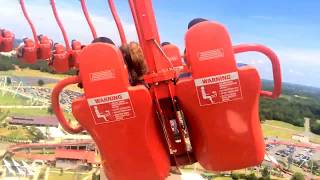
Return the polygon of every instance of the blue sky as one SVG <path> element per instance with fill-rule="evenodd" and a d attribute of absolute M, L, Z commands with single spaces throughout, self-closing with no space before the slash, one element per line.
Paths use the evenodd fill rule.
<path fill-rule="evenodd" d="M 320 67 L 320 0 L 301 1 L 295 0 L 271 0 L 265 1 L 247 0 L 245 1 L 235 0 L 155 0 L 153 2 L 161 39 L 163 41 L 169 41 L 178 45 L 181 49 L 184 48 L 184 36 L 187 24 L 190 20 L 196 17 L 201 17 L 220 22 L 226 26 L 229 31 L 234 44 L 245 43 L 256 43 L 263 44 L 273 49 L 278 55 L 281 61 L 284 81 L 312 86 L 320 87 L 320 76 L 318 75 Z M 82 13 L 79 0 L 56 0 L 57 6 L 61 15 L 70 39 L 78 39 L 85 43 L 91 42 L 91 35 Z M 49 4 L 49 0 L 25 0 L 27 8 L 39 32 L 47 35 L 56 41 L 63 42 L 60 32 L 54 20 Z M 23 17 L 18 1 L 6 0 L 0 0 L 0 26 L 13 30 L 18 38 L 27 37 L 31 37 L 31 32 L 26 22 Z M 119 38 L 109 10 L 107 6 L 107 0 L 87 0 L 88 8 L 98 32 L 98 35 L 111 37 L 114 41 L 119 42 Z M 267 59 L 262 55 L 255 53 L 248 53 L 237 55 L 237 61 L 252 64 L 258 68 L 263 78 L 271 79 L 271 66 Z M 120 15 L 124 25 L 127 36 L 129 40 L 137 40 L 137 38 L 127 2 L 123 0 L 115 0 Z"/>

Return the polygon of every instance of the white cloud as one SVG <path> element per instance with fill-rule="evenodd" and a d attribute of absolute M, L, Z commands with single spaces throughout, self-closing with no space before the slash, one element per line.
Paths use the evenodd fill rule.
<path fill-rule="evenodd" d="M 319 74 L 320 62 L 320 51 L 312 49 L 296 48 L 279 48 L 277 49 L 273 49 L 276 54 L 277 54 L 280 61 L 282 71 L 283 81 L 288 82 L 307 85 L 320 87 L 320 78 Z M 268 79 L 272 79 L 272 69 L 270 61 L 263 55 L 256 53 L 241 53 L 243 54 L 236 55 L 238 62 L 246 63 L 255 66 L 259 71 L 262 77 Z"/>
<path fill-rule="evenodd" d="M 294 63 L 309 64 L 320 65 L 320 52 L 319 50 L 298 48 L 290 48 L 286 49 L 282 49 L 278 51 L 277 51 L 280 57 L 287 63 Z"/>
<path fill-rule="evenodd" d="M 60 31 L 54 18 L 49 2 L 46 4 L 41 3 L 31 4 L 26 1 L 26 7 L 31 18 L 36 27 L 37 33 L 47 35 L 55 41 L 63 43 L 64 42 Z M 11 30 L 15 33 L 17 38 L 32 37 L 31 31 L 26 21 L 23 16 L 22 11 L 19 5 L 18 1 L 6 0 L 0 0 L 1 5 L 0 8 L 1 15 L 0 17 L 1 27 Z M 75 39 L 79 40 L 84 43 L 89 43 L 92 39 L 91 33 L 85 19 L 80 7 L 72 8 L 60 8 L 57 3 L 57 8 L 61 19 L 64 25 L 70 40 Z M 96 28 L 98 36 L 105 36 L 113 39 L 115 43 L 120 44 L 120 40 L 118 32 L 115 24 L 112 17 L 107 15 L 103 16 L 92 15 L 91 12 L 91 18 Z M 137 40 L 137 38 L 134 23 L 122 21 L 125 31 L 128 40 Z"/>

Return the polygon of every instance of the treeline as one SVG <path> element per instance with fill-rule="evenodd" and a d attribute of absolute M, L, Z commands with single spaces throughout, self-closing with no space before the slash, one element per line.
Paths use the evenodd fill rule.
<path fill-rule="evenodd" d="M 20 60 L 13 56 L 6 56 L 0 55 L 0 71 L 4 71 L 13 70 L 17 68 L 14 66 L 20 67 L 18 68 L 23 69 L 28 68 L 34 70 L 38 70 L 42 72 L 46 72 L 50 73 L 55 74 L 51 67 L 49 67 L 47 62 L 43 60 L 40 60 L 38 61 L 34 64 L 28 64 L 24 63 Z M 73 69 L 69 71 L 65 73 L 63 74 L 66 74 L 72 75 L 76 74 L 76 70 Z"/>
<path fill-rule="evenodd" d="M 283 121 L 297 126 L 304 127 L 304 118 L 310 118 L 310 123 L 311 131 L 316 134 L 320 134 L 320 102 L 316 99 L 312 97 L 291 96 L 286 95 L 276 100 L 269 100 L 261 97 L 260 104 L 260 116 L 262 120 L 278 120 Z"/>
<path fill-rule="evenodd" d="M 11 58 L 9 57 L 4 56 L 0 55 L 0 71 L 3 71 L 14 70 L 15 68 L 11 61 Z"/>

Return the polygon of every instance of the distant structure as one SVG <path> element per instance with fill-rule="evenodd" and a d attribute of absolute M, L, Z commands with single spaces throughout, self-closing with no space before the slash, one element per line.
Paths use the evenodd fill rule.
<path fill-rule="evenodd" d="M 92 164 L 96 164 L 96 155 L 94 151 L 88 151 L 74 150 L 56 149 L 55 152 L 55 167 L 58 168 L 71 169 L 75 169 L 79 167 L 80 166 L 89 166 Z"/>
<path fill-rule="evenodd" d="M 292 137 L 292 139 L 300 142 L 306 143 L 310 143 L 310 138 L 312 135 L 312 133 L 310 131 L 310 119 L 308 118 L 304 118 L 305 122 L 304 125 L 305 131 L 303 133 L 299 134 L 294 134 Z"/>
<path fill-rule="evenodd" d="M 59 124 L 59 123 L 56 117 L 55 116 L 37 117 L 31 117 L 33 118 L 27 117 L 18 117 L 14 116 L 10 118 L 9 123 L 9 124 L 16 125 L 36 126 L 39 127 L 39 126 L 54 127 L 58 128 Z"/>

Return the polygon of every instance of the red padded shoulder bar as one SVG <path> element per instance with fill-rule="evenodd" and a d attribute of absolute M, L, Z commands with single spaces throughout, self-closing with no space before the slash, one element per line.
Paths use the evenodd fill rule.
<path fill-rule="evenodd" d="M 113 45 L 108 44 L 104 43 L 95 43 L 89 45 L 82 50 L 81 56 L 78 57 L 79 68 L 80 70 L 80 74 L 83 84 L 86 88 L 84 90 L 87 98 L 101 96 L 107 93 L 116 93 L 123 92 L 129 86 L 128 75 L 120 50 Z M 96 53 L 102 51 L 105 53 Z M 105 86 L 101 86 L 102 83 Z M 110 88 L 111 85 L 114 88 Z M 90 59 L 90 61 L 87 60 Z"/>
<path fill-rule="evenodd" d="M 282 90 L 282 80 L 280 63 L 278 58 L 276 54 L 270 49 L 269 48 L 262 45 L 254 44 L 240 44 L 242 45 L 237 45 L 233 47 L 234 52 L 235 54 L 238 53 L 248 52 L 252 51 L 259 52 L 267 56 L 271 62 L 272 66 L 273 75 L 274 83 L 274 87 L 273 92 L 267 91 L 261 91 L 261 95 L 264 96 L 274 99 L 278 98 L 281 94 Z"/>
<path fill-rule="evenodd" d="M 65 130 L 69 133 L 73 134 L 78 133 L 79 133 L 84 130 L 83 129 L 80 125 L 76 127 L 72 127 L 67 121 L 63 114 L 63 111 L 61 107 L 60 108 L 59 99 L 60 93 L 62 92 L 63 88 L 64 88 L 68 85 L 79 83 L 80 81 L 79 77 L 75 76 L 72 76 L 61 81 L 54 87 L 51 98 L 53 111 L 54 111 L 57 117 L 57 118 L 64 129 Z"/>
<path fill-rule="evenodd" d="M 108 0 L 109 6 L 111 11 L 116 24 L 116 26 L 117 26 L 121 41 L 122 45 L 128 44 L 127 43 L 127 42 L 123 27 L 117 12 L 115 7 L 114 2 L 113 0 Z"/>
<path fill-rule="evenodd" d="M 97 34 L 94 26 L 92 22 L 87 9 L 85 0 L 80 0 L 82 9 L 86 19 L 91 31 L 93 38 L 94 39 L 98 38 L 97 37 Z"/>
<path fill-rule="evenodd" d="M 210 21 L 206 21 L 198 24 L 189 29 L 185 36 L 186 50 L 186 57 L 187 63 L 191 66 L 192 74 L 194 78 L 198 78 L 205 77 L 209 75 L 211 76 L 216 74 L 224 74 L 228 72 L 233 72 L 237 70 L 236 64 L 233 52 L 231 41 L 228 33 L 224 26 L 218 23 Z M 213 73 L 214 68 L 214 74 Z"/>
<path fill-rule="evenodd" d="M 38 49 L 39 46 L 39 42 L 37 36 L 36 30 L 29 16 L 28 15 L 25 5 L 24 0 L 20 0 L 20 4 L 24 15 L 32 31 L 34 39 L 35 44 Z"/>
<path fill-rule="evenodd" d="M 173 67 L 178 67 L 183 65 L 182 62 L 182 61 L 179 49 L 176 45 L 170 44 L 166 45 L 165 44 L 162 48 L 164 52 L 167 56 L 171 63 Z"/>

